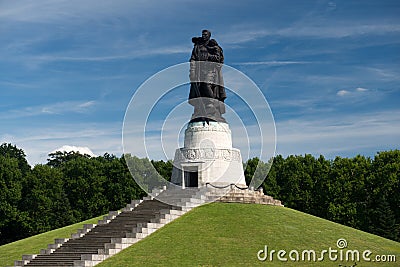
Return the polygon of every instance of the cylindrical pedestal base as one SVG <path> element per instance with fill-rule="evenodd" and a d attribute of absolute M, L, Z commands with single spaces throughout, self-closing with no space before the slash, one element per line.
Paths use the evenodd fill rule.
<path fill-rule="evenodd" d="M 184 147 L 176 150 L 172 175 L 171 182 L 184 187 L 197 187 L 204 186 L 209 183 L 215 186 L 225 186 L 231 184 L 235 184 L 241 187 L 246 187 L 241 154 L 239 149 L 232 148 L 231 132 L 227 123 L 217 122 L 196 122 L 189 124 L 185 132 Z"/>

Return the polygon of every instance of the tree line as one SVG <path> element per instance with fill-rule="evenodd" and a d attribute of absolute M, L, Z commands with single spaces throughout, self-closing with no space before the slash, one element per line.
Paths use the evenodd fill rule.
<path fill-rule="evenodd" d="M 32 167 L 28 164 L 24 151 L 11 144 L 4 143 L 0 147 L 0 245 L 105 214 L 110 210 L 118 210 L 133 199 L 140 199 L 147 194 L 136 184 L 127 167 L 126 160 L 133 166 L 135 178 L 144 179 L 149 173 L 152 164 L 160 175 L 169 181 L 172 171 L 172 161 L 151 161 L 129 155 L 118 157 L 107 153 L 98 157 L 92 157 L 74 152 L 58 152 L 50 154 L 46 164 L 38 164 Z M 374 159 L 363 157 L 326 159 L 322 156 L 315 158 L 311 155 L 283 157 L 279 155 L 269 162 L 265 163 L 256 158 L 250 159 L 245 163 L 245 176 L 248 183 L 255 174 L 260 180 L 267 169 L 271 168 L 262 185 L 265 193 L 284 202 L 285 206 L 394 240 L 400 241 L 400 150 L 377 153 Z M 257 173 L 253 174 L 258 166 Z"/>
<path fill-rule="evenodd" d="M 247 181 L 251 179 L 257 166 L 261 169 L 271 168 L 266 178 L 262 184 L 265 194 L 270 195 L 282 201 L 285 206 L 291 208 L 345 225 L 400 242 L 400 150 L 378 152 L 373 159 L 359 155 L 353 158 L 347 158 L 337 157 L 331 161 L 321 156 L 316 158 L 311 155 L 283 157 L 279 155 L 273 159 L 273 164 L 261 162 L 256 158 L 250 159 L 247 163 L 245 174 Z"/>
<path fill-rule="evenodd" d="M 49 155 L 48 164 L 38 164 L 31 168 L 26 159 L 24 151 L 11 144 L 1 144 L 0 149 L 0 245 L 75 223 L 104 214 L 111 210 L 120 209 L 133 199 L 139 199 L 147 195 L 136 183 L 129 172 L 125 162 L 125 157 L 118 158 L 107 153 L 98 157 L 92 157 L 74 152 L 57 152 Z M 128 157 L 137 168 L 136 175 L 140 176 L 145 170 L 149 169 L 149 160 L 135 157 Z"/>

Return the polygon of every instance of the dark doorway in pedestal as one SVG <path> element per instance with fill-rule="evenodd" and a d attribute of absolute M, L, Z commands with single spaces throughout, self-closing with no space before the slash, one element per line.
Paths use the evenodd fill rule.
<path fill-rule="evenodd" d="M 198 187 L 198 171 L 186 171 L 184 172 L 185 186 L 188 187 Z"/>

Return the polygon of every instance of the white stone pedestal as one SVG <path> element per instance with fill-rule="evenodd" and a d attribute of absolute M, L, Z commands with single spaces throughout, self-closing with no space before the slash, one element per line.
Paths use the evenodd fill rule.
<path fill-rule="evenodd" d="M 207 182 L 215 186 L 224 186 L 234 184 L 240 187 L 246 187 L 241 154 L 239 149 L 232 148 L 232 141 L 231 132 L 227 123 L 210 121 L 209 124 L 206 122 L 195 122 L 189 123 L 187 129 L 185 130 L 184 147 L 176 150 L 175 155 L 171 181 L 173 183 L 185 187 L 200 187 L 205 186 Z"/>

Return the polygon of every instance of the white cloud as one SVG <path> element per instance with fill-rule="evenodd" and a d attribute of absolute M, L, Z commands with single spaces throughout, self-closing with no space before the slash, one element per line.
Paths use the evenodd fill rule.
<path fill-rule="evenodd" d="M 55 22 L 66 21 L 69 23 L 78 23 L 87 20 L 92 20 L 101 17 L 109 16 L 110 17 L 124 14 L 128 15 L 130 13 L 140 14 L 141 10 L 146 7 L 150 7 L 156 3 L 147 3 L 147 1 L 129 1 L 125 0 L 113 1 L 107 1 L 87 0 L 83 2 L 78 0 L 58 1 L 44 0 L 42 1 L 26 1 L 22 2 L 14 1 L 3 1 L 0 11 L 0 18 L 10 20 L 35 23 L 46 22 Z"/>
<path fill-rule="evenodd" d="M 340 96 L 344 96 L 349 94 L 350 92 L 346 90 L 341 90 L 337 92 L 337 95 Z"/>
<path fill-rule="evenodd" d="M 258 39 L 269 35 L 273 33 L 272 32 L 265 29 L 251 29 L 237 30 L 235 26 L 235 29 L 230 32 L 226 32 L 225 34 L 221 34 L 219 35 L 219 39 L 221 43 L 230 44 L 239 44 L 244 43 Z"/>
<path fill-rule="evenodd" d="M 379 68 L 375 67 L 359 67 L 360 69 L 365 70 L 367 71 L 370 76 L 376 77 L 382 81 L 398 81 L 400 80 L 400 76 L 398 72 L 398 66 L 396 65 L 392 65 L 386 64 L 384 67 L 380 66 Z"/>
<path fill-rule="evenodd" d="M 368 92 L 369 90 L 365 88 L 359 87 L 352 90 L 339 90 L 337 93 L 337 95 L 341 97 L 346 96 L 355 96 L 364 93 Z"/>
<path fill-rule="evenodd" d="M 219 35 L 219 39 L 222 43 L 229 44 L 239 44 L 270 36 L 296 37 L 319 38 L 342 38 L 351 36 L 352 37 L 364 35 L 382 35 L 400 32 L 400 24 L 370 24 L 366 22 L 355 25 L 353 21 L 343 21 L 339 24 L 336 20 L 333 24 L 328 21 L 317 23 L 314 19 L 312 24 L 302 22 L 296 23 L 290 27 L 274 28 L 268 28 L 252 25 L 237 25 L 230 31 L 223 34 Z M 236 29 L 240 27 L 240 31 Z"/>
<path fill-rule="evenodd" d="M 355 115 L 340 115 L 340 118 L 334 115 L 330 117 L 309 119 L 303 118 L 277 122 L 277 153 L 285 155 L 310 153 L 314 155 L 322 154 L 329 157 L 340 156 L 352 156 L 347 153 L 355 154 L 372 153 L 383 150 L 399 148 L 400 110 L 394 110 L 385 112 L 373 113 L 367 113 Z"/>
<path fill-rule="evenodd" d="M 86 154 L 92 157 L 96 157 L 96 155 L 92 152 L 90 148 L 86 147 L 71 146 L 67 145 L 63 145 L 63 146 L 50 152 L 50 153 L 54 153 L 58 151 L 63 152 L 78 152 L 83 155 Z"/>
<path fill-rule="evenodd" d="M 342 38 L 351 36 L 370 35 L 381 35 L 400 32 L 400 25 L 396 24 L 378 24 L 374 25 L 366 24 L 356 25 L 350 26 L 344 22 L 343 24 L 339 24 L 329 25 L 329 24 L 317 26 L 303 25 L 297 25 L 293 27 L 286 28 L 278 30 L 276 33 L 282 36 L 295 37 L 302 37 L 325 38 Z"/>
<path fill-rule="evenodd" d="M 234 65 L 259 65 L 276 66 L 290 65 L 297 64 L 307 64 L 311 62 L 303 61 L 256 61 L 254 62 L 245 62 L 231 63 Z"/>
<path fill-rule="evenodd" d="M 0 135 L 0 139 L 1 143 L 11 143 L 24 150 L 28 161 L 32 166 L 39 163 L 45 163 L 48 157 L 49 151 L 55 151 L 55 148 L 60 148 L 66 144 L 73 144 L 77 147 L 89 147 L 92 152 L 96 155 L 101 155 L 107 152 L 118 156 L 122 155 L 121 135 L 122 123 L 120 122 L 95 124 L 91 123 L 64 123 L 60 123 L 39 127 L 35 125 L 22 125 L 8 129 L 6 133 Z"/>
<path fill-rule="evenodd" d="M 0 118 L 7 119 L 12 119 L 24 117 L 29 117 L 33 116 L 54 114 L 77 113 L 84 113 L 89 112 L 91 108 L 97 104 L 97 101 L 91 100 L 89 101 L 68 101 L 55 103 L 51 104 L 26 107 L 20 109 L 8 110 L 0 113 Z"/>
<path fill-rule="evenodd" d="M 95 101 L 91 100 L 93 101 L 88 101 L 80 104 L 77 106 L 79 111 L 80 108 L 84 109 L 92 106 L 96 104 L 96 101 Z"/>
<path fill-rule="evenodd" d="M 144 45 L 145 48 L 135 48 L 133 45 L 127 49 L 121 48 L 117 48 L 103 47 L 103 50 L 110 51 L 114 50 L 121 51 L 127 50 L 125 53 L 114 54 L 111 52 L 107 55 L 99 55 L 87 56 L 89 52 L 83 51 L 78 51 L 77 53 L 69 55 L 61 54 L 63 55 L 55 54 L 47 55 L 31 56 L 30 60 L 37 64 L 41 64 L 51 62 L 104 62 L 121 60 L 134 59 L 149 56 L 163 55 L 180 54 L 186 54 L 191 50 L 191 46 L 168 46 L 152 47 L 148 45 Z"/>

